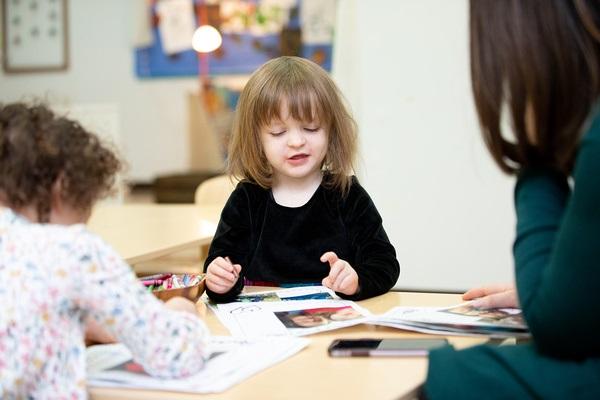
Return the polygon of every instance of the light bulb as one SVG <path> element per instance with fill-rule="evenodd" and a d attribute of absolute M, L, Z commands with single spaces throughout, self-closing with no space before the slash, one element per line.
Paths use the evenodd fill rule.
<path fill-rule="evenodd" d="M 194 33 L 192 39 L 192 46 L 195 51 L 202 53 L 207 53 L 211 52 L 215 50 L 221 45 L 222 41 L 221 35 L 217 29 L 210 25 L 203 25 L 198 27 Z"/>

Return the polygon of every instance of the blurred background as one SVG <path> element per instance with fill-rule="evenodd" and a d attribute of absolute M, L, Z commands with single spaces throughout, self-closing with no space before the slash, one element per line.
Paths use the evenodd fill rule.
<path fill-rule="evenodd" d="M 360 132 L 360 154 L 357 175 L 372 197 L 383 218 L 386 230 L 397 251 L 402 271 L 397 287 L 406 290 L 460 291 L 477 284 L 512 281 L 511 240 L 513 236 L 512 181 L 498 171 L 487 154 L 479 135 L 469 80 L 468 4 L 466 0 L 289 0 L 238 1 L 178 0 L 2 0 L 2 70 L 0 74 L 0 102 L 41 99 L 114 143 L 129 166 L 121 178 L 121 189 L 112 202 L 193 202 L 196 187 L 205 180 L 222 173 L 235 102 L 250 72 L 265 61 L 282 54 L 303 56 L 321 64 L 339 85 L 358 123 Z M 219 34 L 196 41 L 221 40 L 216 48 L 192 48 L 192 38 L 203 25 L 213 26 Z"/>

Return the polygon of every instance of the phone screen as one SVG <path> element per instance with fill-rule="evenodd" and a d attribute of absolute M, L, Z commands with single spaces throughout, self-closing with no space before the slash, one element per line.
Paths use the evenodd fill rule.
<path fill-rule="evenodd" d="M 436 339 L 340 339 L 333 341 L 329 347 L 328 351 L 331 356 L 424 356 L 428 354 L 429 350 L 444 346 L 448 344 L 447 339 L 434 338 Z"/>

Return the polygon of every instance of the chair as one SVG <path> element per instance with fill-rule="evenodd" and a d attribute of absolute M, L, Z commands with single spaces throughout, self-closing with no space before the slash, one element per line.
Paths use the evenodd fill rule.
<path fill-rule="evenodd" d="M 238 181 L 234 178 L 227 175 L 220 175 L 206 180 L 199 185 L 198 186 L 195 193 L 195 204 L 198 206 L 218 207 L 221 211 L 234 189 Z M 209 245 L 205 245 L 200 247 L 200 255 L 201 259 L 205 259 L 208 253 Z"/>
<path fill-rule="evenodd" d="M 195 192 L 195 204 L 201 206 L 216 206 L 223 207 L 227 201 L 227 200 L 235 188 L 237 180 L 227 175 L 220 175 L 215 177 L 207 179 L 198 186 Z"/>
<path fill-rule="evenodd" d="M 208 253 L 209 245 L 204 245 L 198 248 L 183 250 L 154 260 L 134 265 L 137 275 L 147 275 L 157 273 L 169 272 L 174 273 L 202 273 L 204 261 Z M 205 180 L 197 186 L 195 193 L 195 204 L 200 206 L 215 207 L 222 209 L 234 188 L 237 183 L 237 180 L 231 178 L 227 175 L 220 175 Z"/>

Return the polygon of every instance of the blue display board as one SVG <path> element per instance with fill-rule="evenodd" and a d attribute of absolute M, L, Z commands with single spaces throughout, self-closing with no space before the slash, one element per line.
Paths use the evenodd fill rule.
<path fill-rule="evenodd" d="M 300 20 L 303 4 L 302 0 L 296 0 L 295 6 L 289 11 L 289 18 L 280 33 L 255 35 L 249 32 L 235 33 L 222 32 L 223 43 L 219 49 L 207 55 L 209 71 L 211 75 L 236 74 L 249 74 L 269 59 L 283 55 L 297 55 L 313 60 L 327 70 L 331 70 L 332 43 L 302 43 L 302 25 Z M 163 50 L 157 22 L 152 28 L 153 42 L 149 47 L 135 49 L 135 66 L 137 76 L 141 78 L 176 76 L 193 76 L 198 75 L 199 64 L 198 55 L 193 49 L 170 55 L 166 54 Z M 251 5 L 250 9 L 255 13 L 260 2 L 256 0 L 245 2 Z M 219 15 L 219 4 L 205 7 L 211 7 L 211 15 Z M 219 29 L 219 18 L 213 18 L 211 23 Z M 196 0 L 195 7 L 204 7 L 202 0 Z M 155 6 L 152 10 L 153 20 L 157 21 Z M 257 18 L 255 14 L 249 18 Z"/>

